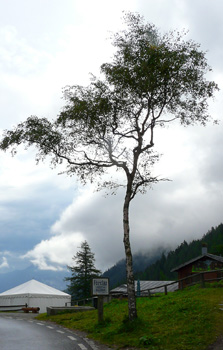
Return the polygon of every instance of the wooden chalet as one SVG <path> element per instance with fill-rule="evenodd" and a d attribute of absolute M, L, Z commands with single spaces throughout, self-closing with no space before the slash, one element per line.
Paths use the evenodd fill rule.
<path fill-rule="evenodd" d="M 204 243 L 202 246 L 202 254 L 199 256 L 183 264 L 182 264 L 171 270 L 171 272 L 178 272 L 178 280 L 191 276 L 193 278 L 184 279 L 179 287 L 184 287 L 193 283 L 200 279 L 199 273 L 204 272 L 203 277 L 205 281 L 210 280 L 210 282 L 219 279 L 223 278 L 223 271 L 218 271 L 223 269 L 223 257 L 207 253 L 207 247 Z"/>

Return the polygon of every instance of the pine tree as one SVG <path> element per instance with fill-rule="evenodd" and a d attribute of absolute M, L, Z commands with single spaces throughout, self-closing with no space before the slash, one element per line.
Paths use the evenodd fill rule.
<path fill-rule="evenodd" d="M 95 268 L 95 262 L 94 253 L 92 253 L 87 241 L 81 243 L 80 249 L 72 259 L 77 263 L 73 266 L 67 266 L 68 270 L 70 270 L 72 274 L 71 277 L 66 277 L 64 281 L 68 281 L 71 283 L 66 287 L 68 287 L 67 291 L 72 295 L 72 298 L 79 299 L 83 299 L 87 298 L 91 296 L 91 279 L 101 275 L 101 271 Z"/>

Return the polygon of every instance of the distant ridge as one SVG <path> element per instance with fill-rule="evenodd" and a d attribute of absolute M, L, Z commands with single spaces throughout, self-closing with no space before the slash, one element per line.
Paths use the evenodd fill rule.
<path fill-rule="evenodd" d="M 7 290 L 15 287 L 32 279 L 34 279 L 38 281 L 48 285 L 59 290 L 64 291 L 66 288 L 66 284 L 64 281 L 64 277 L 68 276 L 68 272 L 66 270 L 62 271 L 41 270 L 37 269 L 34 265 L 30 265 L 28 268 L 21 270 L 17 270 L 6 273 L 0 274 L 0 293 L 1 293 Z"/>

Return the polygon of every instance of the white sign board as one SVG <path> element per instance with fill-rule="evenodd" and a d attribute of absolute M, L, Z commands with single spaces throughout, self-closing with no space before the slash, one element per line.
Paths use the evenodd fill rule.
<path fill-rule="evenodd" d="M 96 278 L 92 280 L 92 294 L 96 296 L 105 295 L 109 295 L 109 282 L 108 278 Z"/>

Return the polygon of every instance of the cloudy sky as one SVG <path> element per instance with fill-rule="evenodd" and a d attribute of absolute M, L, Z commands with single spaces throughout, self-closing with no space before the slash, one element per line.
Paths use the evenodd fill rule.
<path fill-rule="evenodd" d="M 149 22 L 154 24 L 163 32 L 174 29 L 180 30 L 188 30 L 187 38 L 200 43 L 203 50 L 207 52 L 207 59 L 213 70 L 209 75 L 209 79 L 214 80 L 221 89 L 215 96 L 215 100 L 209 103 L 211 115 L 220 120 L 219 125 L 215 126 L 211 123 L 205 128 L 201 127 L 177 128 L 164 130 L 155 141 L 156 146 L 163 154 L 161 160 L 154 170 L 155 174 L 170 178 L 173 181 L 160 183 L 145 195 L 136 197 L 131 207 L 131 240 L 133 252 L 151 251 L 161 245 L 174 248 L 184 240 L 190 241 L 203 235 L 212 227 L 223 222 L 223 137 L 222 120 L 223 90 L 223 5 L 222 0 L 117 0 L 110 1 L 92 0 L 0 0 L 0 132 L 33 115 L 41 117 L 54 118 L 63 107 L 62 88 L 67 85 L 78 84 L 85 85 L 89 84 L 89 72 L 97 75 L 101 64 L 110 60 L 113 50 L 110 40 L 111 32 L 117 32 L 123 28 L 122 17 L 124 11 L 138 12 Z M 51 170 L 47 161 L 36 166 L 34 149 L 27 151 L 22 149 L 13 159 L 9 153 L 0 153 L 0 273 L 28 266 L 31 262 L 41 269 L 63 269 L 71 260 L 83 240 L 87 240 L 96 258 L 96 265 L 104 271 L 124 256 L 122 237 L 122 212 L 123 192 L 118 192 L 116 196 L 105 196 L 103 192 L 96 193 L 89 187 L 81 187 L 75 179 L 62 175 L 57 175 L 59 170 Z"/>

